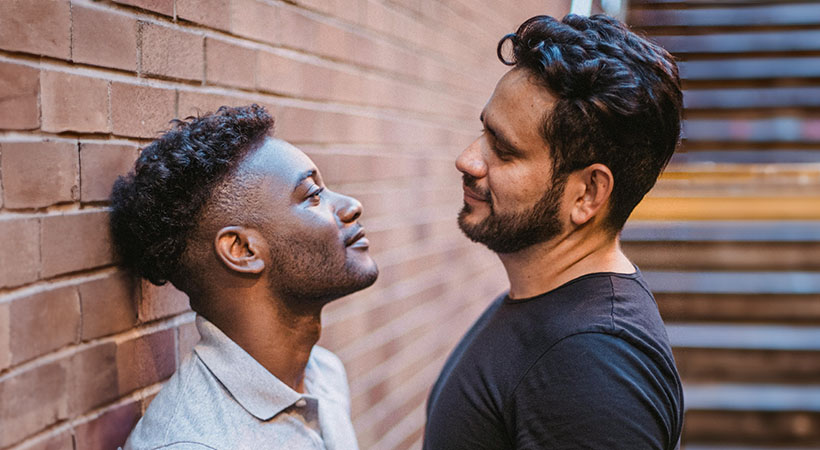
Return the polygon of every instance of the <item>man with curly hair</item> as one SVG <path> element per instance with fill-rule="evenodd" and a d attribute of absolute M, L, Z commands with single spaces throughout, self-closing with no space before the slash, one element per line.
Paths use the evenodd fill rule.
<path fill-rule="evenodd" d="M 315 345 L 321 332 L 320 310 L 329 302 L 373 284 L 379 271 L 368 253 L 368 242 L 358 221 L 363 209 L 358 201 L 325 188 L 319 170 L 305 154 L 286 142 L 272 137 L 273 119 L 262 107 L 220 108 L 216 113 L 182 121 L 143 150 L 132 172 L 115 183 L 112 195 L 111 230 L 122 264 L 157 285 L 169 282 L 189 296 L 201 340 L 152 402 L 126 443 L 125 449 L 357 449 L 357 444 L 350 418 L 348 386 L 343 365 L 331 352 Z"/>
<path fill-rule="evenodd" d="M 480 117 L 485 130 L 457 159 L 456 168 L 463 173 L 464 205 L 457 220 L 461 229 L 471 240 L 484 244 L 499 256 L 509 278 L 509 291 L 497 298 L 477 321 L 449 357 L 429 397 L 424 445 L 428 450 L 531 449 L 673 449 L 678 445 L 683 421 L 682 389 L 666 332 L 653 297 L 640 272 L 619 249 L 619 233 L 633 209 L 653 185 L 674 151 L 679 140 L 682 100 L 677 66 L 668 52 L 633 33 L 612 17 L 569 15 L 560 21 L 548 16 L 532 17 L 498 43 L 498 57 L 513 68 L 501 78 Z"/>

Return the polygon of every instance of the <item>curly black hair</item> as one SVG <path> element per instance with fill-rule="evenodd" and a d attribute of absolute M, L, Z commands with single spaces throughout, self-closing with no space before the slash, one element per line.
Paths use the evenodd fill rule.
<path fill-rule="evenodd" d="M 504 64 L 525 69 L 557 99 L 553 109 L 544 116 L 540 133 L 552 150 L 554 182 L 562 182 L 568 174 L 595 163 L 602 163 L 611 169 L 615 180 L 607 224 L 613 233 L 620 230 L 635 207 L 654 184 L 671 157 L 679 141 L 682 106 L 681 84 L 676 63 L 666 50 L 631 31 L 616 19 L 603 15 L 587 17 L 570 14 L 560 21 L 548 16 L 535 16 L 523 23 L 515 33 L 504 36 L 497 46 L 497 56 Z M 509 41 L 512 45 L 512 58 L 508 59 L 503 56 L 505 44 Z"/>
<path fill-rule="evenodd" d="M 184 120 L 172 119 L 172 128 L 144 149 L 138 159 L 134 170 L 116 180 L 111 195 L 110 226 L 115 247 L 124 266 L 157 285 L 162 285 L 176 274 L 190 237 L 197 226 L 200 213 L 212 195 L 214 189 L 232 170 L 254 145 L 273 132 L 274 119 L 264 108 L 255 104 L 247 107 L 220 107 L 217 112 L 199 117 L 189 117 Z"/>

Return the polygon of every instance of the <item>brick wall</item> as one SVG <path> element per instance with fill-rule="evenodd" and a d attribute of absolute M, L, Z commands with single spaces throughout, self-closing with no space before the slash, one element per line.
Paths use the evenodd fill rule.
<path fill-rule="evenodd" d="M 212 110 L 220 105 L 263 104 L 277 117 L 277 135 L 300 146 L 317 162 L 331 188 L 359 197 L 365 208 L 364 220 L 382 275 L 374 287 L 328 306 L 322 342 L 344 360 L 350 378 L 355 426 L 363 449 L 419 448 L 426 394 L 450 348 L 505 282 L 498 262 L 489 252 L 461 237 L 454 222 L 461 198 L 459 176 L 452 165 L 456 154 L 479 133 L 478 113 L 504 68 L 495 58 L 496 41 L 534 13 L 565 14 L 569 1 L 501 0 L 1 0 L 0 5 L 0 449 L 109 449 L 120 445 L 145 408 L 198 338 L 186 297 L 175 290 L 134 280 L 117 267 L 107 230 L 106 197 L 116 176 L 127 171 L 144 145 L 173 118 Z"/>

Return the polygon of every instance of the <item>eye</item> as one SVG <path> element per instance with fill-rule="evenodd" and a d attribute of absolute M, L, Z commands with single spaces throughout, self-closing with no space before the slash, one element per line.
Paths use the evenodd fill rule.
<path fill-rule="evenodd" d="M 320 200 L 321 193 L 325 190 L 323 189 L 325 188 L 314 185 L 309 191 L 307 195 L 307 199 L 309 200 L 313 203 L 318 203 Z"/>

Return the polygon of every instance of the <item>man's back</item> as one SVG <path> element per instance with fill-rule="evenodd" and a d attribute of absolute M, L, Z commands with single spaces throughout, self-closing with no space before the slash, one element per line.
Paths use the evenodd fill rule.
<path fill-rule="evenodd" d="M 666 334 L 654 300 L 638 272 L 634 274 L 595 273 L 583 276 L 547 293 L 529 299 L 511 300 L 504 295 L 494 302 L 471 329 L 450 357 L 432 391 L 428 405 L 428 423 L 425 435 L 425 449 L 483 449 L 589 448 L 612 449 L 674 449 L 679 440 L 683 417 L 682 390 Z"/>

